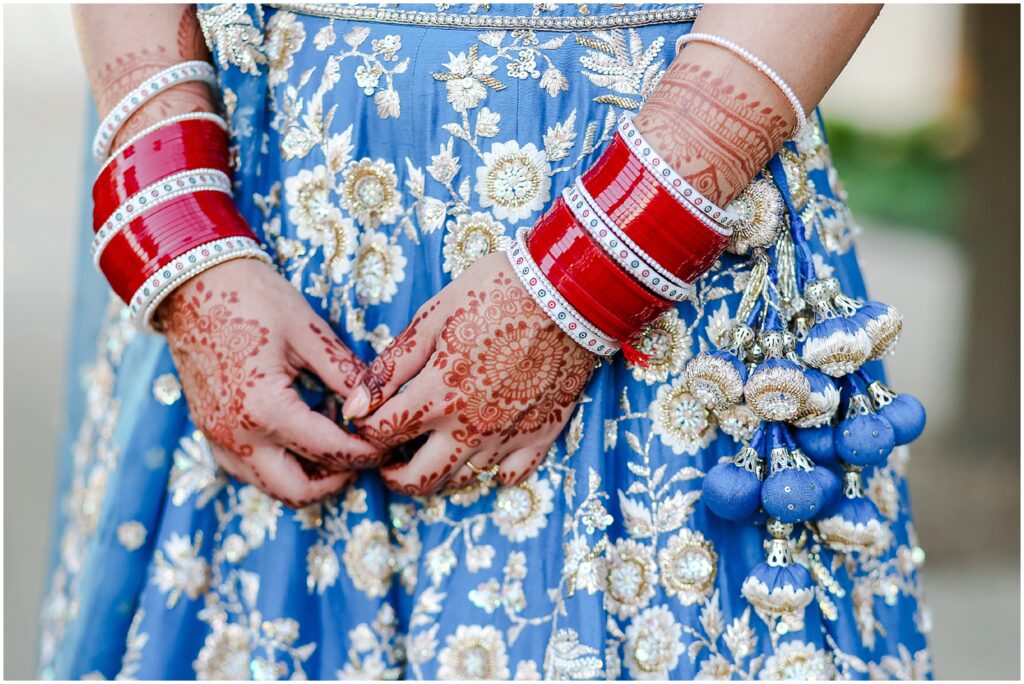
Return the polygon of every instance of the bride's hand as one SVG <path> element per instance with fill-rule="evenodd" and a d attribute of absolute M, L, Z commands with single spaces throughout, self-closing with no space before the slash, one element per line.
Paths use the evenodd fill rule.
<path fill-rule="evenodd" d="M 500 465 L 499 478 L 503 484 L 516 484 L 532 473 L 569 419 L 579 396 L 596 365 L 596 357 L 576 344 L 543 312 L 520 283 L 503 253 L 485 256 L 423 306 L 406 329 L 374 360 L 342 409 L 348 417 L 362 417 L 355 422 L 366 437 L 384 447 L 393 447 L 432 432 L 409 462 L 385 466 L 381 471 L 387 486 L 404 493 L 422 495 L 465 486 L 478 477 L 467 461 L 479 471 Z"/>
<path fill-rule="evenodd" d="M 159 307 L 158 316 L 178 370 L 193 422 L 206 436 L 222 469 L 295 508 L 342 490 L 355 478 L 354 468 L 377 464 L 381 451 L 359 436 L 347 433 L 327 417 L 311 410 L 301 399 L 292 384 L 302 368 L 317 375 L 327 387 L 345 398 L 366 366 L 346 348 L 296 290 L 271 269 L 258 261 L 247 259 L 226 262 L 184 283 Z"/>

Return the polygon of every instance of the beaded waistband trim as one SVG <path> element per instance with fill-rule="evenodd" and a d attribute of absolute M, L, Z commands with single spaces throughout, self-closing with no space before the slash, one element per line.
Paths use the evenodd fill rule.
<path fill-rule="evenodd" d="M 701 7 L 697 5 L 619 12 L 614 14 L 574 17 L 461 15 L 411 10 L 402 10 L 368 6 L 319 3 L 265 3 L 266 6 L 319 17 L 393 24 L 419 25 L 450 28 L 483 29 L 523 29 L 564 31 L 635 27 L 657 24 L 688 22 L 695 20 Z"/>

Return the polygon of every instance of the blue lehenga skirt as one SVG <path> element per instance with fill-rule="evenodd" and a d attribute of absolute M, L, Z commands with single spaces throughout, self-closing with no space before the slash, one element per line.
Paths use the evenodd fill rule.
<path fill-rule="evenodd" d="M 94 274 L 83 272 L 73 356 L 80 388 L 72 397 L 53 570 L 43 613 L 41 672 L 51 677 L 206 678 L 916 678 L 930 675 L 918 570 L 923 555 L 916 543 L 905 484 L 906 449 L 865 474 L 867 489 L 893 533 L 888 547 L 872 557 L 851 557 L 825 549 L 810 528 L 798 531 L 795 558 L 814 569 L 815 599 L 789 621 L 759 614 L 741 595 L 741 582 L 763 556 L 764 526 L 724 522 L 707 511 L 700 498 L 702 477 L 751 428 L 749 412 L 708 412 L 686 392 L 679 375 L 687 359 L 726 330 L 751 271 L 749 258 L 726 255 L 698 284 L 696 298 L 666 315 L 648 332 L 649 367 L 631 367 L 622 357 L 600 366 L 570 423 L 535 474 L 520 486 L 422 498 L 393 494 L 369 471 L 339 497 L 295 511 L 219 472 L 203 436 L 194 426 L 163 339 L 137 332 Z M 517 227 L 531 225 L 571 180 L 596 159 L 622 111 L 638 109 L 674 56 L 675 39 L 690 28 L 697 6 L 551 5 L 413 6 L 202 6 L 199 16 L 220 75 L 236 161 L 236 201 L 281 271 L 358 354 L 368 361 L 406 326 L 417 308 L 482 254 L 501 249 Z M 788 190 L 804 212 L 818 273 L 836 276 L 850 295 L 865 295 L 851 239 L 856 232 L 817 117 L 811 132 L 783 151 Z M 304 387 L 311 404 L 325 397 L 314 379 Z"/>

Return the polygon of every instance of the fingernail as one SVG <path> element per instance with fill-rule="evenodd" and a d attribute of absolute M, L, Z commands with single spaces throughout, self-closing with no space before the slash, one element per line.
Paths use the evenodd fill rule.
<path fill-rule="evenodd" d="M 356 418 L 364 416 L 369 407 L 370 397 L 368 390 L 364 387 L 360 386 L 349 396 L 343 406 L 342 412 L 346 419 Z"/>

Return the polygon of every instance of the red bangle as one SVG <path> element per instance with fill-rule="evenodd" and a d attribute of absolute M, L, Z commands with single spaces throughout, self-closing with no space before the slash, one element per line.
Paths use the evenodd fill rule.
<path fill-rule="evenodd" d="M 698 210 L 676 200 L 632 153 L 617 132 L 608 147 L 592 168 L 582 176 L 582 182 L 598 205 L 619 228 L 643 250 L 667 270 L 685 282 L 693 282 L 713 265 L 725 248 L 728 239 L 705 225 L 706 218 L 695 214 Z"/>
<path fill-rule="evenodd" d="M 651 293 L 636 281 L 607 255 L 579 223 L 560 197 L 534 227 L 527 241 L 529 251 L 540 269 L 581 315 L 618 340 L 629 340 L 670 306 L 670 302 Z M 605 294 L 600 305 L 593 297 L 599 293 Z M 575 289 L 577 294 L 570 294 L 569 289 Z"/>
<path fill-rule="evenodd" d="M 239 212 L 230 197 L 218 192 L 203 191 L 183 196 L 136 219 L 111 239 L 102 253 L 99 265 L 114 290 L 127 303 L 142 283 L 162 266 L 192 248 L 220 238 L 239 236 L 254 237 L 252 231 Z"/>
<path fill-rule="evenodd" d="M 93 209 L 94 231 L 98 228 L 121 203 L 142 189 L 173 173 L 190 169 L 211 168 L 229 172 L 228 140 L 225 132 L 214 122 L 206 120 L 190 120 L 179 122 L 157 129 L 126 148 L 104 168 L 93 185 Z"/>

